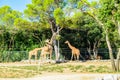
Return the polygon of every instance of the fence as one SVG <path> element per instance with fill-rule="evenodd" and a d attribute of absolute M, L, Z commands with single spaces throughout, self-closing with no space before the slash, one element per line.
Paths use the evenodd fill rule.
<path fill-rule="evenodd" d="M 109 50 L 106 48 L 99 48 L 97 52 L 97 55 L 102 57 L 102 59 L 109 59 Z M 71 50 L 67 48 L 61 48 L 61 51 L 62 55 L 67 57 L 67 59 L 70 59 L 71 55 Z M 79 49 L 81 54 L 83 57 L 90 56 L 90 55 L 87 50 L 86 48 L 81 48 Z M 113 49 L 113 55 L 115 59 L 117 54 L 117 49 Z M 94 55 L 93 50 L 90 50 L 91 55 L 93 56 Z"/>
<path fill-rule="evenodd" d="M 19 61 L 28 59 L 28 51 L 0 51 L 0 62 L 9 62 L 14 61 L 12 62 L 16 61 Z M 71 50 L 68 48 L 60 48 L 61 59 L 62 58 L 63 58 L 67 60 L 70 60 L 71 56 Z M 108 49 L 104 48 L 100 48 L 99 50 L 98 48 L 98 53 L 97 54 L 103 57 L 101 58 L 103 59 L 109 59 L 109 54 Z M 86 48 L 80 48 L 81 55 L 86 58 L 86 55 L 89 56 L 89 54 Z M 116 59 L 117 50 L 115 49 L 113 49 L 113 54 Z M 55 59 L 54 49 L 53 51 L 53 57 L 51 58 Z M 91 49 L 91 53 L 93 56 L 93 52 Z M 38 54 L 38 58 L 40 54 L 40 53 L 39 51 Z"/>
<path fill-rule="evenodd" d="M 0 51 L 0 62 L 11 62 L 20 61 L 24 59 L 27 59 L 28 54 L 27 53 L 29 52 L 25 51 Z"/>

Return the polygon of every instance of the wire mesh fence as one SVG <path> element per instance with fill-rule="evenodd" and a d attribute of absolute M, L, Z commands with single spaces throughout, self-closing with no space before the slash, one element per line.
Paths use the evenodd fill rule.
<path fill-rule="evenodd" d="M 25 51 L 0 51 L 0 62 L 11 62 L 20 61 L 24 59 L 27 59 L 28 55 L 27 53 L 29 52 Z"/>
<path fill-rule="evenodd" d="M 97 52 L 95 53 L 94 54 L 93 50 L 88 51 L 87 48 L 80 48 L 79 51 L 80 49 L 80 53 L 84 58 L 89 59 L 90 59 L 90 56 L 95 56 L 93 55 L 97 54 L 97 56 L 101 56 L 103 60 L 104 59 L 109 59 L 109 50 L 106 48 L 101 48 L 97 49 Z M 66 48 L 61 48 L 61 54 L 67 58 L 68 59 L 70 59 L 72 51 L 70 49 Z M 116 60 L 117 53 L 118 53 L 117 49 L 113 49 L 113 55 Z"/>
<path fill-rule="evenodd" d="M 10 61 L 14 62 L 16 61 L 27 60 L 28 58 L 28 51 L 0 51 L 0 62 L 12 62 Z M 71 58 L 71 50 L 68 48 L 60 48 L 60 55 L 61 53 L 60 58 L 61 58 L 65 60 L 70 60 Z M 104 48 L 99 48 L 97 52 L 97 55 L 101 56 L 103 60 L 109 59 L 109 53 L 108 49 Z M 89 58 L 91 53 L 92 56 L 93 54 L 94 56 L 93 50 L 90 51 L 90 54 L 89 53 L 86 48 L 81 48 L 79 49 L 82 56 L 87 60 L 91 59 Z M 117 55 L 117 50 L 115 49 L 113 49 L 113 53 L 115 60 Z M 55 59 L 55 54 L 53 49 L 53 54 L 52 59 Z M 42 52 L 38 51 L 38 60 L 40 57 L 40 53 Z M 32 58 L 34 58 L 33 56 Z M 80 59 L 81 61 L 81 58 Z"/>

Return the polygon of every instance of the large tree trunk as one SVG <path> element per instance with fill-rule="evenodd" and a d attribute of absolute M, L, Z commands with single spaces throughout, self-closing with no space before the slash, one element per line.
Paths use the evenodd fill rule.
<path fill-rule="evenodd" d="M 56 58 L 56 61 L 59 61 L 60 58 L 60 53 L 59 53 L 59 45 L 57 44 L 56 36 L 59 34 L 59 32 L 63 29 L 62 27 L 59 29 L 59 27 L 55 25 L 54 25 L 54 27 L 56 27 L 56 29 L 55 30 L 53 29 L 53 21 L 49 21 L 51 25 L 51 31 L 52 31 L 52 38 L 51 38 L 51 44 L 53 44 L 54 47 L 54 50 L 55 50 L 55 58 Z M 52 43 L 53 42 L 53 43 Z"/>
<path fill-rule="evenodd" d="M 118 48 L 117 58 L 116 65 L 117 71 L 119 71 L 119 69 L 120 63 L 119 65 L 120 61 L 120 48 Z"/>
<path fill-rule="evenodd" d="M 119 65 L 120 61 L 120 48 L 118 48 L 117 58 L 116 65 L 117 71 L 119 71 L 119 69 L 120 63 Z M 118 22 L 117 27 L 118 25 L 118 30 L 119 36 L 117 37 L 120 37 L 120 22 Z"/>
<path fill-rule="evenodd" d="M 53 44 L 55 55 L 55 60 L 58 61 L 59 59 L 59 54 L 60 56 L 58 49 L 57 40 L 56 39 L 57 33 L 55 31 L 52 35 L 51 42 Z"/>
<path fill-rule="evenodd" d="M 120 36 L 120 22 L 118 22 L 118 28 L 119 38 Z"/>
<path fill-rule="evenodd" d="M 89 45 L 87 49 L 88 53 L 90 57 L 90 59 L 93 59 L 91 52 L 91 45 L 89 40 L 87 40 L 87 41 Z M 89 60 L 89 58 L 86 54 L 86 58 L 88 58 Z"/>
<path fill-rule="evenodd" d="M 90 47 L 87 48 L 88 54 L 89 54 L 89 56 L 87 56 L 87 55 L 85 56 L 87 59 L 93 59 L 92 54 L 91 54 L 91 48 Z M 90 57 L 89 57 L 90 56 Z"/>
<path fill-rule="evenodd" d="M 56 61 L 59 61 L 60 56 L 59 49 L 57 44 L 57 40 L 54 40 L 53 44 L 54 43 L 55 56 Z"/>
<path fill-rule="evenodd" d="M 93 48 L 94 58 L 97 59 L 98 53 L 98 48 L 100 44 L 100 40 L 101 42 L 100 38 L 99 40 L 95 40 L 94 45 L 93 43 Z"/>
<path fill-rule="evenodd" d="M 120 48 L 118 48 L 117 58 L 116 65 L 117 71 L 119 71 L 119 69 L 120 63 L 119 65 L 120 61 Z M 119 36 L 117 37 L 120 37 L 120 23 L 118 19 L 116 21 L 113 17 L 114 24 L 115 23 L 118 28 L 118 32 Z M 120 0 L 118 3 L 116 0 L 114 5 L 116 8 L 118 12 L 119 10 L 119 5 L 118 7 Z M 119 45 L 118 47 L 120 47 Z M 113 14 L 114 16 L 114 13 Z"/>
<path fill-rule="evenodd" d="M 109 55 L 111 60 L 112 68 L 115 72 L 116 70 L 116 68 L 114 59 L 112 49 L 109 39 L 107 31 L 106 33 L 106 40 L 109 51 Z"/>
<path fill-rule="evenodd" d="M 96 47 L 97 43 L 96 41 L 93 45 L 93 49 L 94 59 L 97 59 L 98 52 L 97 45 Z"/>

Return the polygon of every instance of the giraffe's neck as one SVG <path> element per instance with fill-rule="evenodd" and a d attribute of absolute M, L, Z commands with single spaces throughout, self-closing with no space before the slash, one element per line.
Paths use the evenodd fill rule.
<path fill-rule="evenodd" d="M 56 34 L 57 33 L 53 33 L 52 37 L 51 38 L 49 43 L 52 45 L 53 44 L 53 40 L 55 40 Z"/>
<path fill-rule="evenodd" d="M 68 45 L 70 49 L 73 49 L 73 47 L 68 41 Z"/>
<path fill-rule="evenodd" d="M 52 45 L 53 43 L 53 38 L 51 38 L 49 44 Z"/>

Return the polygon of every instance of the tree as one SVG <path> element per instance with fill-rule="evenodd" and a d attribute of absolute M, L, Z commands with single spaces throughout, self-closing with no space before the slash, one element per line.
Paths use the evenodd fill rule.
<path fill-rule="evenodd" d="M 116 68 L 114 59 L 113 54 L 112 47 L 110 39 L 110 34 L 114 34 L 113 33 L 109 31 L 114 30 L 116 30 L 116 28 L 114 28 L 114 25 L 111 20 L 112 20 L 111 9 L 112 11 L 113 7 L 114 0 L 105 0 L 107 1 L 101 0 L 99 5 L 97 4 L 96 3 L 96 2 L 89 3 L 87 0 L 81 0 L 79 4 L 80 7 L 82 7 L 81 10 L 85 13 L 86 13 L 95 19 L 101 27 L 102 28 L 105 35 L 106 41 L 109 51 L 109 55 L 110 57 L 113 70 L 116 71 Z M 84 9 L 83 7 L 84 5 Z"/>
<path fill-rule="evenodd" d="M 15 26 L 14 25 L 15 20 L 18 18 L 22 17 L 22 13 L 21 13 L 18 11 L 16 11 L 12 9 L 8 6 L 4 6 L 0 8 L 0 16 L 1 22 L 0 20 L 0 25 L 4 27 L 4 30 L 6 30 L 6 32 L 10 33 L 9 36 L 10 36 L 9 41 L 9 48 L 12 48 L 14 45 L 14 38 L 17 32 L 17 30 Z"/>
<path fill-rule="evenodd" d="M 46 29 L 44 28 L 51 29 L 52 34 L 51 41 L 53 43 L 55 51 L 56 56 L 56 60 L 59 60 L 59 53 L 56 40 L 56 37 L 61 30 L 62 30 L 63 27 L 64 26 L 58 23 L 60 20 L 61 24 L 63 21 L 63 17 L 61 18 L 62 20 L 59 19 L 61 15 L 64 15 L 60 13 L 62 13 L 62 9 L 64 5 L 63 4 L 64 1 L 56 0 L 32 0 L 32 4 L 28 4 L 27 7 L 28 7 L 25 11 L 25 15 L 26 13 L 28 17 L 31 21 L 32 22 L 37 22 L 35 23 L 39 24 L 40 27 L 38 28 Z M 58 15 L 59 15 L 59 17 L 55 16 Z"/>
<path fill-rule="evenodd" d="M 0 8 L 0 13 L 1 17 L 0 15 L 1 23 L 1 24 L 6 26 L 7 27 L 13 27 L 14 25 L 14 20 L 18 18 L 22 17 L 22 13 L 21 13 L 18 11 L 13 10 L 8 6 L 4 6 Z"/>
<path fill-rule="evenodd" d="M 91 16 L 86 15 L 85 18 L 84 23 L 85 21 L 84 27 L 83 25 L 83 29 L 85 29 L 87 33 L 87 40 L 88 44 L 87 49 L 89 54 L 91 58 L 92 59 L 96 59 L 98 55 L 98 48 L 100 47 L 102 36 L 102 30 L 99 26 L 93 19 L 94 18 L 89 17 Z M 92 57 L 91 51 L 93 51 L 93 55 Z"/>
<path fill-rule="evenodd" d="M 118 0 L 113 0 L 114 2 L 113 3 L 113 7 L 112 8 L 114 9 L 111 10 L 112 14 L 112 20 L 116 27 L 117 27 L 118 35 L 117 35 L 118 37 L 117 41 L 117 45 L 116 45 L 118 48 L 117 60 L 117 64 L 116 65 L 117 71 L 119 71 L 119 67 L 120 57 L 120 44 L 118 43 L 120 40 L 120 13 L 119 15 L 120 11 L 120 1 Z M 117 39 L 115 38 L 114 38 L 115 40 Z M 116 33 L 115 32 L 115 34 L 116 34 Z"/>

